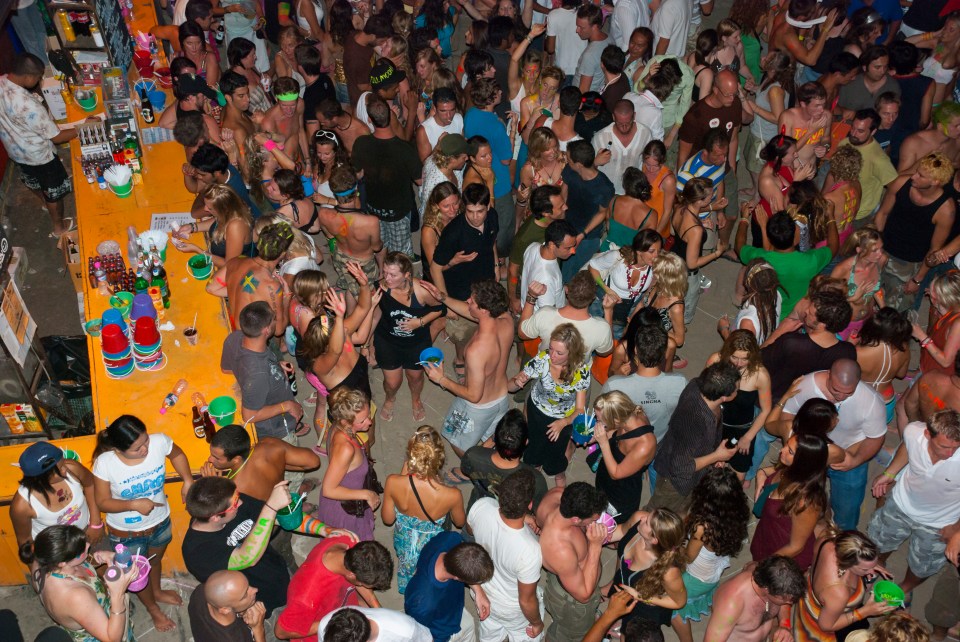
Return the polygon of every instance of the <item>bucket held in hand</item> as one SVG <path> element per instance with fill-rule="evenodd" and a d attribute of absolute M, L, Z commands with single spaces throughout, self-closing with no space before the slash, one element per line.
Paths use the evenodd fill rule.
<path fill-rule="evenodd" d="M 281 528 L 288 531 L 294 531 L 299 528 L 303 520 L 303 514 L 301 505 L 303 498 L 299 493 L 291 492 L 291 501 L 289 505 L 277 511 L 276 519 Z"/>

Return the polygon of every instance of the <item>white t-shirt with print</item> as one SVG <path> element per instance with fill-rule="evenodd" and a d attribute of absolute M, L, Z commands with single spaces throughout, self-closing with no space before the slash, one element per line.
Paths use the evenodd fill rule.
<path fill-rule="evenodd" d="M 384 608 L 370 608 L 355 606 L 337 608 L 324 616 L 320 621 L 318 629 L 318 640 L 323 640 L 326 629 L 334 613 L 345 608 L 355 609 L 377 625 L 379 632 L 376 638 L 377 642 L 432 642 L 433 638 L 430 630 L 406 614 Z"/>
<path fill-rule="evenodd" d="M 543 245 L 538 243 L 531 243 L 524 252 L 520 291 L 521 301 L 525 301 L 530 283 L 535 281 L 546 285 L 546 292 L 538 298 L 534 307 L 537 311 L 544 306 L 562 307 L 566 304 L 563 279 L 558 260 L 554 259 L 548 260 L 542 257 L 540 251 Z"/>
<path fill-rule="evenodd" d="M 922 422 L 913 422 L 904 427 L 903 440 L 908 456 L 908 463 L 898 478 L 891 495 L 899 508 L 911 519 L 930 528 L 939 529 L 956 522 L 960 517 L 960 450 L 950 458 L 933 463 L 928 450 L 929 440 L 925 433 L 926 425 Z"/>
<path fill-rule="evenodd" d="M 542 555 L 538 537 L 526 526 L 518 530 L 504 523 L 500 516 L 497 500 L 490 498 L 483 498 L 476 501 L 469 512 L 467 520 L 473 532 L 476 543 L 480 544 L 491 556 L 494 566 L 494 576 L 482 586 L 491 603 L 491 612 L 496 613 L 499 619 L 506 619 L 516 612 L 520 612 L 518 582 L 535 585 L 541 577 Z"/>
<path fill-rule="evenodd" d="M 115 451 L 109 451 L 98 456 L 94 463 L 93 474 L 98 478 L 109 482 L 111 498 L 123 500 L 148 499 L 158 504 L 149 514 L 145 516 L 136 511 L 126 511 L 118 513 L 105 513 L 108 526 L 125 531 L 142 531 L 159 524 L 169 516 L 170 510 L 164 491 L 166 458 L 172 450 L 174 443 L 170 437 L 161 433 L 149 435 L 148 454 L 142 462 L 136 465 L 128 465 L 122 462 Z"/>
<path fill-rule="evenodd" d="M 868 438 L 883 437 L 887 431 L 885 403 L 878 393 L 867 384 L 860 382 L 852 396 L 836 405 L 838 411 L 839 419 L 837 427 L 827 435 L 833 442 L 842 448 L 846 449 Z M 784 412 L 796 415 L 803 403 L 812 398 L 826 399 L 825 393 L 817 386 L 814 376 L 819 373 L 815 372 L 804 376 L 799 385 L 798 393 L 784 404 Z"/>

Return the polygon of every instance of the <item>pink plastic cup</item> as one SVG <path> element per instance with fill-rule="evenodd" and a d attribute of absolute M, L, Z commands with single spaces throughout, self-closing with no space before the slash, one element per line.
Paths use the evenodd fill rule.
<path fill-rule="evenodd" d="M 132 592 L 138 592 L 144 589 L 148 585 L 151 565 L 147 558 L 141 555 L 132 555 L 132 563 L 136 563 L 138 570 L 138 578 L 129 584 L 128 590 Z"/>

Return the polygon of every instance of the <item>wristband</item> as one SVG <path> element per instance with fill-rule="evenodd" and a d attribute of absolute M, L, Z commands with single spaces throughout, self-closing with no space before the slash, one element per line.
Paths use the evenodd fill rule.
<path fill-rule="evenodd" d="M 277 148 L 277 143 L 271 139 L 268 138 L 263 144 L 262 147 L 268 151 L 272 151 Z"/>
<path fill-rule="evenodd" d="M 920 347 L 922 348 L 926 348 L 931 342 L 932 344 L 932 339 L 929 337 L 927 337 L 920 342 Z"/>
<path fill-rule="evenodd" d="M 101 523 L 96 525 L 90 524 L 89 523 L 88 528 L 94 529 L 98 530 L 103 528 L 104 527 L 104 523 L 102 521 Z"/>
<path fill-rule="evenodd" d="M 896 480 L 896 475 L 892 474 L 886 470 L 885 470 L 881 473 L 885 476 L 891 479 Z"/>
<path fill-rule="evenodd" d="M 910 281 L 916 285 L 918 286 L 921 285 L 921 282 L 912 277 L 911 277 Z"/>
<path fill-rule="evenodd" d="M 852 612 L 853 618 L 853 622 L 856 622 L 862 620 L 863 618 L 858 609 L 854 609 Z"/>

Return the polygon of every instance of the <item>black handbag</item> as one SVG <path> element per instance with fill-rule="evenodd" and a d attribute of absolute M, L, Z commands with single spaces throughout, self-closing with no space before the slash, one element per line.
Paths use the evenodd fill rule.
<path fill-rule="evenodd" d="M 368 462 L 368 469 L 363 482 L 362 489 L 372 491 L 379 495 L 383 493 L 384 489 L 378 478 L 373 462 L 370 458 L 366 450 L 361 447 Z M 363 518 L 370 505 L 364 500 L 340 500 L 341 508 L 348 514 L 354 517 L 359 518 Z"/>

